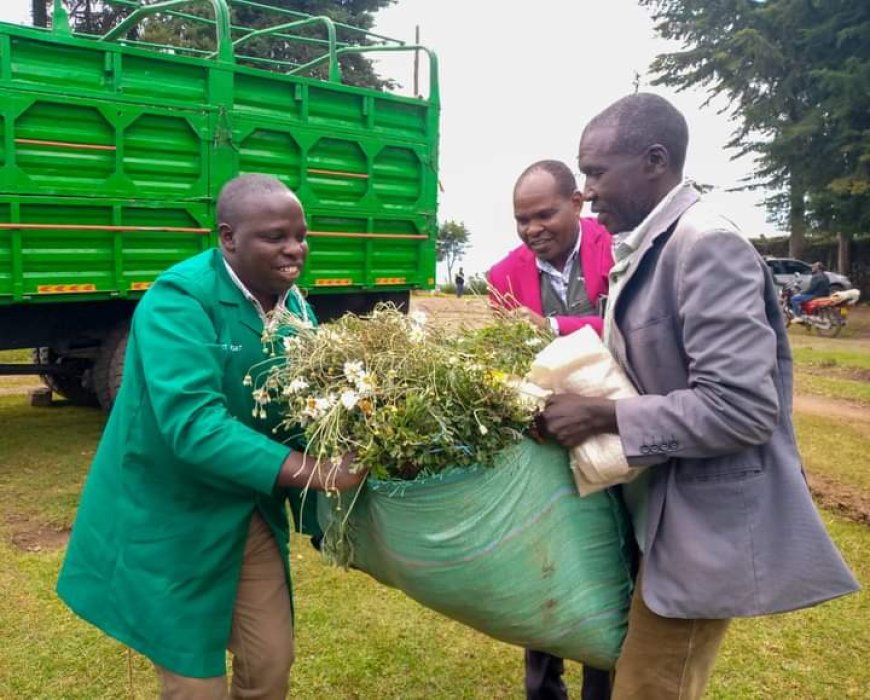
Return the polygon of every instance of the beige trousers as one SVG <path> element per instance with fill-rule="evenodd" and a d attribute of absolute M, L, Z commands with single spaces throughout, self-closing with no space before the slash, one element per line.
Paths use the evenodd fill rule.
<path fill-rule="evenodd" d="M 711 676 L 717 653 L 731 620 L 678 619 L 662 617 L 650 610 L 643 601 L 641 589 L 642 570 L 637 577 L 637 584 L 631 603 L 627 636 L 615 669 L 615 679 L 611 696 L 612 700 L 700 700 Z"/>
<path fill-rule="evenodd" d="M 283 700 L 287 697 L 290 670 L 294 657 L 291 603 L 283 562 L 271 531 L 259 513 L 255 512 L 250 524 L 228 646 L 233 655 L 231 686 L 228 693 L 226 675 L 210 678 L 188 678 L 158 667 L 162 700 L 240 700 L 244 699 Z"/>

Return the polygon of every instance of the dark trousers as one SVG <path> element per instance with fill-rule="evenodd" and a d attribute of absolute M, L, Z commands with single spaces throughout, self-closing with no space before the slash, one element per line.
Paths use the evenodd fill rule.
<path fill-rule="evenodd" d="M 525 683 L 527 700 L 568 700 L 567 688 L 562 677 L 564 673 L 564 662 L 561 658 L 542 652 L 525 650 Z M 611 691 L 611 673 L 584 665 L 581 694 L 581 700 L 609 700 Z"/>

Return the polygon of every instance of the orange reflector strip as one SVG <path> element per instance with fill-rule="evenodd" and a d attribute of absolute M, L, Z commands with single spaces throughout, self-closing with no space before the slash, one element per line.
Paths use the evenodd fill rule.
<path fill-rule="evenodd" d="M 307 172 L 310 174 L 318 174 L 338 177 L 342 177 L 362 179 L 369 179 L 369 174 L 359 173 L 312 168 L 308 168 Z"/>
<path fill-rule="evenodd" d="M 95 284 L 59 284 L 55 285 L 39 285 L 37 288 L 37 293 L 42 294 L 84 293 L 97 291 Z"/>
<path fill-rule="evenodd" d="M 0 223 L 0 230 L 68 230 L 81 231 L 85 230 L 102 231 L 116 231 L 123 232 L 127 231 L 140 232 L 172 232 L 206 234 L 211 230 L 207 228 L 180 227 L 125 226 L 74 224 L 38 224 L 16 223 Z"/>
<path fill-rule="evenodd" d="M 387 239 L 428 239 L 428 236 L 424 234 L 406 234 L 384 233 L 365 233 L 335 232 L 309 231 L 307 235 L 311 237 L 333 237 L 356 238 Z"/>
<path fill-rule="evenodd" d="M 375 285 L 396 285 L 405 284 L 407 278 L 403 277 L 385 277 L 381 278 L 375 278 Z"/>
<path fill-rule="evenodd" d="M 146 290 L 153 284 L 150 282 L 131 282 L 129 289 L 133 291 L 139 291 Z"/>
<path fill-rule="evenodd" d="M 49 146 L 59 148 L 107 151 L 115 151 L 117 146 L 109 145 L 92 144 L 35 139 L 20 138 L 16 138 L 14 143 L 34 145 Z"/>
<path fill-rule="evenodd" d="M 430 285 L 434 285 L 435 281 L 435 279 L 433 278 L 428 278 L 428 284 Z"/>
<path fill-rule="evenodd" d="M 316 280 L 315 281 L 315 286 L 319 287 L 328 286 L 348 286 L 353 285 L 353 279 L 347 278 L 321 278 Z"/>

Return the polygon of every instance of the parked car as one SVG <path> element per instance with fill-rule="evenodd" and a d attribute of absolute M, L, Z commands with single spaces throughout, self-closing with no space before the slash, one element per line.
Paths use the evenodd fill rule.
<path fill-rule="evenodd" d="M 765 259 L 773 274 L 777 285 L 782 286 L 793 283 L 797 276 L 802 292 L 808 288 L 811 276 L 811 264 L 796 259 L 786 258 L 766 257 Z M 832 292 L 841 291 L 852 288 L 850 280 L 844 275 L 826 270 L 825 273 L 830 282 Z"/>

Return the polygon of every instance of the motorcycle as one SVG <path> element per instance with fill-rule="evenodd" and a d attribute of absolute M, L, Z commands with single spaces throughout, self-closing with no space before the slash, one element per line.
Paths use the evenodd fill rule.
<path fill-rule="evenodd" d="M 795 322 L 806 326 L 808 330 L 815 329 L 821 336 L 832 337 L 839 335 L 846 323 L 848 312 L 848 307 L 855 305 L 861 296 L 859 290 L 853 289 L 835 292 L 829 296 L 814 298 L 801 303 L 802 317 L 795 318 L 791 302 L 792 297 L 800 292 L 800 286 L 798 282 L 782 286 L 780 293 L 780 302 L 787 326 Z"/>

